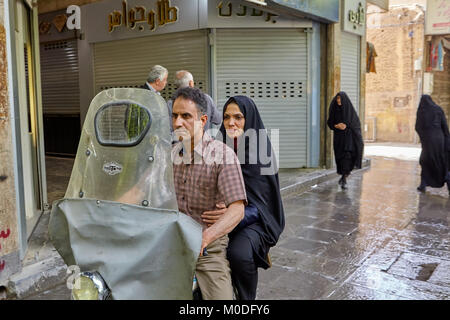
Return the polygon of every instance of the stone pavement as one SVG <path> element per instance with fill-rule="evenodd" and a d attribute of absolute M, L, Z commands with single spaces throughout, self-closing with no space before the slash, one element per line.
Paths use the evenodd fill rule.
<path fill-rule="evenodd" d="M 337 185 L 337 179 L 325 182 L 299 195 L 293 194 L 283 198 L 286 217 L 286 227 L 276 247 L 271 249 L 272 268 L 260 271 L 257 299 L 343 299 L 347 300 L 364 299 L 419 299 L 450 300 L 450 202 L 447 188 L 429 189 L 426 194 L 417 193 L 416 187 L 419 181 L 420 167 L 416 161 L 404 161 L 379 157 L 373 157 L 370 169 L 351 174 L 347 191 L 342 191 Z"/>
<path fill-rule="evenodd" d="M 337 184 L 338 177 L 333 170 L 317 170 L 303 169 L 280 172 L 280 179 L 286 217 L 286 227 L 276 247 L 271 249 L 272 268 L 260 271 L 257 299 L 355 300 L 359 299 L 432 300 L 448 300 L 450 296 L 450 202 L 446 188 L 430 189 L 424 194 L 418 193 L 416 187 L 419 181 L 420 167 L 416 161 L 406 161 L 390 158 L 373 156 L 370 168 L 353 172 L 349 179 L 348 190 L 342 191 Z M 53 260 L 57 268 L 50 269 L 42 267 L 41 281 L 32 282 L 32 276 L 28 277 L 28 283 L 38 284 L 23 291 L 19 299 L 69 299 L 70 293 L 64 282 L 65 265 L 58 264 Z M 48 262 L 56 253 L 51 254 L 52 247 L 45 240 L 45 229 L 41 229 L 41 246 L 36 244 L 40 257 Z M 26 289 L 27 285 L 23 279 L 16 282 L 18 288 Z M 35 268 L 41 261 L 29 264 L 29 268 Z M 41 222 L 45 226 L 47 216 L 43 215 Z"/>

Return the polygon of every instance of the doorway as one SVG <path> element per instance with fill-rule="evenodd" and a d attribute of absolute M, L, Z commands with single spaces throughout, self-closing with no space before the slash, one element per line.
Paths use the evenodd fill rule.
<path fill-rule="evenodd" d="M 20 141 L 21 163 L 23 178 L 23 210 L 21 210 L 21 218 L 22 238 L 29 239 L 42 213 L 47 207 L 47 200 L 44 153 L 42 141 L 42 114 L 40 110 L 40 85 L 38 48 L 36 45 L 38 40 L 37 29 L 37 9 L 32 7 L 27 1 L 15 1 L 14 5 L 15 15 L 15 46 L 17 81 L 17 100 L 19 108 L 18 113 L 20 125 Z"/>

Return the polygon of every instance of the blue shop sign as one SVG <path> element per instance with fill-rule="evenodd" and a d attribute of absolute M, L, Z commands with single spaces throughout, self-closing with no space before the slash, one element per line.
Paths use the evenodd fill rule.
<path fill-rule="evenodd" d="M 292 15 L 303 15 L 312 19 L 319 20 L 325 22 L 332 23 L 339 22 L 339 0 L 264 0 L 267 6 L 276 8 L 282 10 L 281 6 L 285 7 L 286 13 L 290 13 Z"/>

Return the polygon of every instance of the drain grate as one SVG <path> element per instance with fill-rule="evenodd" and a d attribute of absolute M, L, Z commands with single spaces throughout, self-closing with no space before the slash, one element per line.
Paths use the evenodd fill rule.
<path fill-rule="evenodd" d="M 427 264 L 422 264 L 420 265 L 421 269 L 419 270 L 418 274 L 415 279 L 418 280 L 423 281 L 427 281 L 431 276 L 437 267 L 438 265 L 438 263 L 431 263 Z"/>

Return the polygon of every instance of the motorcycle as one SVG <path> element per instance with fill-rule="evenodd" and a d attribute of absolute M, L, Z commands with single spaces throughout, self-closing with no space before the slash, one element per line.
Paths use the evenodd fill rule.
<path fill-rule="evenodd" d="M 101 92 L 95 96 L 90 105 L 83 127 L 73 169 L 65 196 L 52 204 L 49 231 L 51 241 L 68 266 L 76 266 L 79 270 L 72 291 L 72 298 L 76 300 L 134 299 L 192 299 L 195 268 L 201 246 L 202 228 L 200 224 L 178 210 L 172 171 L 171 148 L 172 143 L 166 102 L 159 96 L 148 90 L 133 88 L 113 88 Z"/>

